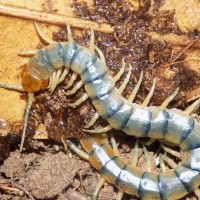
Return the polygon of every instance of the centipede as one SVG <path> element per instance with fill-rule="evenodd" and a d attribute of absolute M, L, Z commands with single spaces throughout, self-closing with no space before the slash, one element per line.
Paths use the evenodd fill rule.
<path fill-rule="evenodd" d="M 35 93 L 41 90 L 48 89 L 51 94 L 58 84 L 64 80 L 70 69 L 73 73 L 66 87 L 68 89 L 72 86 L 78 75 L 82 79 L 70 90 L 67 91 L 66 95 L 70 95 L 74 94 L 84 85 L 85 91 L 82 97 L 75 102 L 68 104 L 72 107 L 76 107 L 85 101 L 90 98 L 96 110 L 96 113 L 83 129 L 83 131 L 95 134 L 108 132 L 112 129 L 119 130 L 130 136 L 141 137 L 147 137 L 156 140 L 163 140 L 167 142 L 180 147 L 183 154 L 181 163 L 173 170 L 169 172 L 164 172 L 157 175 L 145 172 L 141 173 L 139 169 L 124 164 L 115 154 L 110 146 L 105 146 L 102 142 L 91 137 L 87 140 L 81 141 L 89 154 L 85 157 L 100 171 L 102 176 L 108 181 L 116 185 L 121 192 L 126 192 L 140 197 L 143 199 L 178 199 L 193 191 L 197 190 L 200 182 L 200 154 L 198 153 L 200 149 L 200 123 L 190 116 L 191 112 L 200 104 L 200 99 L 197 100 L 184 111 L 177 109 L 166 109 L 167 105 L 174 99 L 178 92 L 178 89 L 159 106 L 147 106 L 153 94 L 155 88 L 156 80 L 153 81 L 153 85 L 144 102 L 140 105 L 133 103 L 133 101 L 142 81 L 143 73 L 141 73 L 140 77 L 133 91 L 128 99 L 123 98 L 122 93 L 130 79 L 131 71 L 131 64 L 129 67 L 127 75 L 121 86 L 118 89 L 115 84 L 124 72 L 126 63 L 122 58 L 122 66 L 117 75 L 113 78 L 109 73 L 103 53 L 94 43 L 94 33 L 91 29 L 90 46 L 89 48 L 77 44 L 73 39 L 69 25 L 67 26 L 69 42 L 55 42 L 48 39 L 43 35 L 36 24 L 36 28 L 41 37 L 47 41 L 49 45 L 41 49 L 32 52 L 35 54 L 29 59 L 26 66 L 22 71 L 22 85 L 14 85 L 1 83 L 0 87 L 17 90 L 28 93 L 28 101 L 25 113 L 23 125 L 22 139 L 20 147 L 20 151 L 22 151 L 30 111 Z M 109 125 L 102 128 L 92 130 L 88 128 L 93 126 L 100 116 L 107 121 Z M 68 142 L 69 146 L 73 147 L 73 143 Z M 85 141 L 87 145 L 84 145 Z"/>

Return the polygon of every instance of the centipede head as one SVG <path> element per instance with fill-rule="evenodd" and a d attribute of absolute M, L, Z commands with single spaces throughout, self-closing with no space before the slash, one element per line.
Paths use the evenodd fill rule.
<path fill-rule="evenodd" d="M 46 88 L 47 88 L 48 84 L 48 80 L 42 80 L 38 77 L 37 76 L 30 73 L 27 68 L 24 68 L 22 71 L 22 84 L 25 91 L 28 92 L 32 93 L 37 92 L 40 90 L 42 90 Z"/>

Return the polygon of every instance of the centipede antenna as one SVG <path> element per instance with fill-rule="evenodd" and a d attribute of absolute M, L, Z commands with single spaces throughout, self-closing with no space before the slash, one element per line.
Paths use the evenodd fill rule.
<path fill-rule="evenodd" d="M 181 156 L 180 153 L 172 149 L 165 146 L 161 143 L 160 145 L 163 150 L 168 153 L 180 159 Z"/>
<path fill-rule="evenodd" d="M 120 191 L 119 191 L 116 196 L 116 200 L 121 200 L 123 196 L 124 192 Z"/>
<path fill-rule="evenodd" d="M 41 39 L 45 41 L 47 44 L 51 44 L 55 42 L 54 41 L 46 36 L 44 33 L 44 32 L 41 31 L 37 23 L 35 22 L 34 21 L 36 29 L 36 30 Z"/>
<path fill-rule="evenodd" d="M 28 93 L 28 101 L 25 112 L 24 120 L 23 125 L 23 129 L 21 142 L 20 147 L 20 152 L 22 152 L 25 138 L 26 131 L 27 127 L 28 121 L 29 116 L 31 107 L 34 100 L 34 93 Z"/>
<path fill-rule="evenodd" d="M 190 114 L 200 106 L 200 98 L 195 101 L 194 102 L 194 103 L 187 108 L 184 112 L 185 113 L 189 115 Z"/>
<path fill-rule="evenodd" d="M 69 106 L 75 108 L 88 99 L 88 97 L 87 93 L 84 93 L 82 97 L 73 103 L 68 103 Z"/>
<path fill-rule="evenodd" d="M 119 89 L 119 92 L 122 93 L 126 87 L 130 79 L 131 73 L 131 65 L 129 65 L 129 69 L 126 77 Z"/>
<path fill-rule="evenodd" d="M 154 79 L 153 82 L 153 84 L 150 91 L 145 99 L 142 104 L 142 106 L 146 107 L 150 101 L 150 100 L 152 97 L 155 89 L 156 79 Z"/>
<path fill-rule="evenodd" d="M 65 87 L 65 89 L 66 89 L 70 88 L 73 84 L 77 77 L 77 73 L 73 73 L 68 83 Z"/>
<path fill-rule="evenodd" d="M 95 129 L 91 130 L 85 129 L 81 129 L 85 132 L 94 133 L 102 133 L 110 131 L 112 128 L 109 124 L 108 126 L 107 126 L 103 128 Z"/>
<path fill-rule="evenodd" d="M 133 150 L 132 162 L 131 163 L 132 166 L 136 166 L 138 162 L 139 153 L 138 152 L 138 140 L 136 140 L 135 146 Z"/>
<path fill-rule="evenodd" d="M 163 109 L 167 107 L 171 101 L 175 98 L 178 93 L 179 89 L 179 86 L 174 92 L 174 93 L 167 98 L 161 105 L 159 108 Z"/>
<path fill-rule="evenodd" d="M 67 32 L 68 40 L 71 42 L 75 41 L 74 40 L 72 36 L 72 34 L 70 26 L 67 24 L 66 25 L 67 28 Z"/>
<path fill-rule="evenodd" d="M 122 60 L 122 65 L 119 71 L 114 77 L 115 78 L 113 78 L 116 83 L 120 78 L 124 72 L 125 70 L 126 63 L 125 62 L 123 58 Z"/>
<path fill-rule="evenodd" d="M 77 92 L 77 90 L 81 88 L 83 84 L 83 81 L 81 80 L 77 83 L 76 83 L 75 87 L 65 93 L 67 95 L 71 95 Z"/>
<path fill-rule="evenodd" d="M 95 42 L 94 30 L 92 29 L 90 29 L 90 50 L 94 52 L 95 48 L 95 47 L 94 40 Z"/>
<path fill-rule="evenodd" d="M 82 150 L 72 142 L 70 140 L 66 140 L 67 145 L 69 146 L 72 151 L 73 151 L 81 157 L 86 160 L 89 160 L 89 154 L 88 154 L 84 151 Z"/>
<path fill-rule="evenodd" d="M 140 87 L 142 81 L 143 75 L 143 70 L 140 75 L 140 77 L 136 85 L 128 99 L 129 102 L 132 102 L 134 100 L 137 93 Z"/>
<path fill-rule="evenodd" d="M 113 134 L 111 132 L 110 136 L 111 144 L 114 151 L 115 156 L 120 156 L 120 153 L 118 148 L 117 145 L 116 141 Z"/>
<path fill-rule="evenodd" d="M 94 192 L 92 196 L 92 200 L 96 200 L 99 193 L 102 187 L 105 182 L 105 179 L 104 178 L 100 178 L 100 179 L 97 184 Z"/>
<path fill-rule="evenodd" d="M 149 157 L 148 152 L 145 146 L 143 146 L 143 150 L 146 162 L 146 170 L 149 172 L 151 172 L 152 168 L 151 162 Z"/>
<path fill-rule="evenodd" d="M 0 83 L 0 88 L 12 89 L 17 91 L 21 91 L 24 92 L 23 86 L 19 85 L 9 84 Z"/>
<path fill-rule="evenodd" d="M 103 53 L 100 48 L 98 48 L 95 44 L 94 47 L 98 54 L 102 62 L 106 65 L 106 62 L 105 57 Z"/>
<path fill-rule="evenodd" d="M 87 129 L 88 128 L 89 128 L 94 125 L 98 118 L 99 118 L 99 114 L 96 112 L 92 118 L 88 123 L 86 123 L 88 124 L 83 127 Z"/>

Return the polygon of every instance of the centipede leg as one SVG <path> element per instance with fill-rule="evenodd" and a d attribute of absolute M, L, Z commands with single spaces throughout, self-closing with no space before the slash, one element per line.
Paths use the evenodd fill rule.
<path fill-rule="evenodd" d="M 168 163 L 168 164 L 171 168 L 175 168 L 177 165 L 174 161 L 165 155 L 163 154 L 158 155 L 160 156 L 160 159 L 167 163 Z"/>
<path fill-rule="evenodd" d="M 90 50 L 94 52 L 95 48 L 94 42 L 95 40 L 94 31 L 92 28 L 90 31 Z"/>
<path fill-rule="evenodd" d="M 153 82 L 153 84 L 149 93 L 144 101 L 143 100 L 142 106 L 146 107 L 148 104 L 153 95 L 155 89 L 156 79 L 154 79 Z"/>
<path fill-rule="evenodd" d="M 198 200 L 200 200 L 200 189 L 198 188 L 194 190 L 194 192 L 198 198 Z"/>
<path fill-rule="evenodd" d="M 54 41 L 46 36 L 40 29 L 36 22 L 35 23 L 36 30 L 38 34 L 47 44 L 51 44 L 55 42 Z"/>
<path fill-rule="evenodd" d="M 103 53 L 100 48 L 98 48 L 95 44 L 94 47 L 98 54 L 101 60 L 105 65 L 106 63 L 105 58 Z"/>
<path fill-rule="evenodd" d="M 96 188 L 92 196 L 92 200 L 96 200 L 99 193 L 101 189 L 105 182 L 105 179 L 101 178 L 100 179 L 97 184 L 96 187 Z"/>
<path fill-rule="evenodd" d="M 183 112 L 187 114 L 189 115 L 190 114 L 200 106 L 200 98 L 198 99 Z"/>
<path fill-rule="evenodd" d="M 74 41 L 72 35 L 71 29 L 69 25 L 66 24 L 67 30 L 68 41 L 72 41 L 70 42 Z"/>
<path fill-rule="evenodd" d="M 59 83 L 61 83 L 65 78 L 69 71 L 69 68 L 65 68 L 62 73 L 59 79 Z"/>
<path fill-rule="evenodd" d="M 66 140 L 67 145 L 69 146 L 72 151 L 73 151 L 81 157 L 86 160 L 89 160 L 89 154 L 88 154 L 84 151 L 82 150 L 78 147 L 72 142 L 70 140 Z"/>
<path fill-rule="evenodd" d="M 134 166 L 136 166 L 138 162 L 139 155 L 138 150 L 138 140 L 136 140 L 134 150 L 133 148 L 133 153 L 131 165 Z"/>
<path fill-rule="evenodd" d="M 132 102 L 134 100 L 137 93 L 140 87 L 142 81 L 143 75 L 143 70 L 140 75 L 140 77 L 136 85 L 128 99 L 129 102 Z"/>
<path fill-rule="evenodd" d="M 68 91 L 64 94 L 69 95 L 71 95 L 75 93 L 76 91 L 77 93 L 77 90 L 81 88 L 83 84 L 83 82 L 81 81 L 79 81 L 74 88 L 73 88 L 69 91 Z"/>
<path fill-rule="evenodd" d="M 88 99 L 88 95 L 86 94 L 87 93 L 83 94 L 83 96 L 75 102 L 73 103 L 68 103 L 69 106 L 75 108 Z"/>
<path fill-rule="evenodd" d="M 168 105 L 176 96 L 178 94 L 179 88 L 177 88 L 171 96 L 170 96 L 163 102 L 159 108 L 163 109 L 167 107 Z"/>
<path fill-rule="evenodd" d="M 146 164 L 146 171 L 151 172 L 152 168 L 151 162 L 148 155 L 148 152 L 145 146 L 143 146 L 143 150 L 145 158 Z"/>
<path fill-rule="evenodd" d="M 98 118 L 99 118 L 99 114 L 96 112 L 92 118 L 88 123 L 86 123 L 88 124 L 83 127 L 87 129 L 88 128 L 89 128 L 94 125 Z"/>
<path fill-rule="evenodd" d="M 116 83 L 120 78 L 124 72 L 125 70 L 126 63 L 125 62 L 123 58 L 122 60 L 122 65 L 119 71 L 114 77 L 115 78 L 113 78 Z"/>
<path fill-rule="evenodd" d="M 56 87 L 59 83 L 61 74 L 62 74 L 62 69 L 60 69 L 55 72 L 53 72 L 53 73 L 50 80 L 48 87 L 48 88 L 51 94 L 55 89 Z"/>
<path fill-rule="evenodd" d="M 110 136 L 111 144 L 114 151 L 115 156 L 120 156 L 120 153 L 118 148 L 117 145 L 116 141 L 113 134 L 111 132 Z"/>
<path fill-rule="evenodd" d="M 172 150 L 172 149 L 165 146 L 161 143 L 160 145 L 163 150 L 168 153 L 180 159 L 181 157 L 180 153 L 174 150 Z"/>
<path fill-rule="evenodd" d="M 129 67 L 128 73 L 125 79 L 119 88 L 119 92 L 122 93 L 126 87 L 130 79 L 131 73 L 131 64 Z"/>
<path fill-rule="evenodd" d="M 23 127 L 22 137 L 20 147 L 20 152 L 22 152 L 25 138 L 26 131 L 28 122 L 28 119 L 30 112 L 31 107 L 34 100 L 34 94 L 32 93 L 28 93 L 28 101 L 25 112 Z"/>
<path fill-rule="evenodd" d="M 68 83 L 65 87 L 65 89 L 66 89 L 70 88 L 73 84 L 77 77 L 77 73 L 73 73 Z"/>

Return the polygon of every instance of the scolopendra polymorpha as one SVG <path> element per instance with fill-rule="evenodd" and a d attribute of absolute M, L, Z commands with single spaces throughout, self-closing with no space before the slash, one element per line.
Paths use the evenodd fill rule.
<path fill-rule="evenodd" d="M 28 92 L 29 97 L 24 120 L 24 124 L 22 140 L 20 150 L 22 150 L 25 130 L 26 131 L 28 117 L 33 99 L 33 93 L 46 88 L 53 92 L 55 88 L 65 77 L 70 69 L 74 72 L 67 86 L 68 89 L 79 74 L 82 80 L 70 91 L 66 94 L 70 95 L 74 93 L 84 84 L 86 92 L 81 99 L 74 103 L 70 104 L 74 108 L 89 97 L 97 111 L 93 119 L 88 123 L 87 128 L 93 125 L 99 116 L 107 120 L 110 125 L 105 128 L 93 131 L 83 129 L 88 132 L 104 132 L 113 128 L 124 131 L 126 134 L 141 137 L 149 137 L 155 139 L 163 139 L 168 142 L 179 145 L 184 153 L 185 157 L 183 161 L 187 170 L 180 171 L 181 176 L 185 173 L 192 173 L 192 178 L 189 183 L 184 178 L 180 181 L 175 173 L 169 175 L 169 179 L 163 177 L 163 183 L 167 184 L 168 181 L 172 179 L 179 182 L 184 182 L 185 186 L 177 185 L 176 189 L 181 191 L 178 197 L 183 196 L 189 192 L 193 191 L 198 187 L 197 183 L 199 179 L 199 157 L 197 152 L 200 145 L 200 124 L 188 115 L 192 112 L 192 110 L 200 103 L 200 98 L 184 112 L 177 109 L 164 109 L 175 96 L 178 90 L 159 107 L 146 107 L 149 101 L 155 86 L 155 80 L 151 91 L 142 105 L 132 104 L 133 100 L 142 80 L 142 74 L 133 92 L 130 96 L 128 100 L 124 99 L 121 94 L 129 79 L 131 69 L 130 67 L 127 77 L 122 85 L 118 90 L 115 86 L 115 83 L 123 72 L 125 65 L 124 61 L 122 68 L 117 76 L 113 78 L 109 75 L 103 55 L 99 49 L 94 44 L 94 36 L 92 33 L 90 49 L 79 45 L 73 41 L 68 27 L 69 42 L 55 42 L 46 47 L 37 51 L 33 57 L 28 62 L 27 67 L 22 72 L 22 86 L 0 84 L 1 87 L 14 89 Z M 167 194 L 163 192 L 161 199 L 168 199 Z M 95 53 L 95 49 L 97 50 L 99 57 Z"/>

